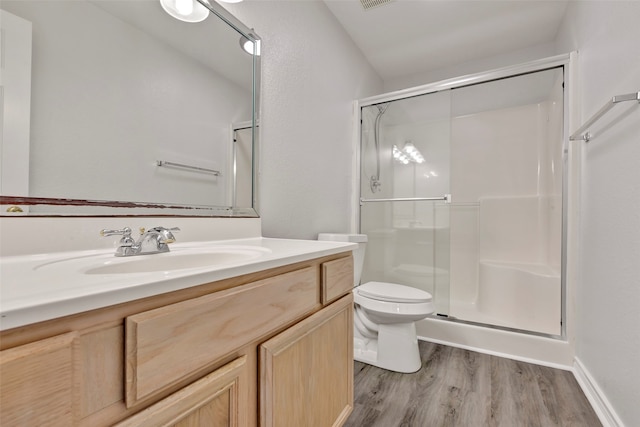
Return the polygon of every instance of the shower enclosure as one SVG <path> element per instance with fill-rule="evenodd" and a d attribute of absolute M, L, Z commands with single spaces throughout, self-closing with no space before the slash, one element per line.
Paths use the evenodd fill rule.
<path fill-rule="evenodd" d="M 439 318 L 549 336 L 562 336 L 563 256 L 563 211 L 564 67 L 547 65 L 510 75 L 505 72 L 473 79 L 443 82 L 421 92 L 409 90 L 381 96 L 359 103 L 361 124 L 359 159 L 360 179 L 359 228 L 369 239 L 362 281 L 388 281 L 422 289 L 433 295 Z"/>

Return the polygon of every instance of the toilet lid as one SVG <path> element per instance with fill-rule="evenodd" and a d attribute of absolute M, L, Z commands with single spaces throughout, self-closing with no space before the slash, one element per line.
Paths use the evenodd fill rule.
<path fill-rule="evenodd" d="M 392 283 L 378 282 L 368 282 L 357 287 L 357 291 L 362 296 L 373 299 L 390 302 L 407 303 L 422 303 L 432 301 L 432 295 L 424 291 L 411 287 Z"/>

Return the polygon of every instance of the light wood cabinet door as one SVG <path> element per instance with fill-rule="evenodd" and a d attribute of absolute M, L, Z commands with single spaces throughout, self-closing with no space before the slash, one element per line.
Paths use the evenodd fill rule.
<path fill-rule="evenodd" d="M 67 333 L 0 352 L 0 423 L 1 427 L 24 426 L 72 426 L 77 424 L 77 410 L 74 403 L 78 400 L 74 394 L 74 348 L 77 336 L 75 333 Z"/>
<path fill-rule="evenodd" d="M 242 416 L 249 398 L 241 382 L 241 377 L 247 368 L 246 356 L 242 356 L 210 374 L 139 413 L 116 425 L 117 427 L 231 427 L 243 425 Z"/>
<path fill-rule="evenodd" d="M 350 294 L 341 299 L 266 342 L 260 345 L 260 425 L 264 427 L 322 427 L 341 426 L 353 409 L 353 298 Z"/>

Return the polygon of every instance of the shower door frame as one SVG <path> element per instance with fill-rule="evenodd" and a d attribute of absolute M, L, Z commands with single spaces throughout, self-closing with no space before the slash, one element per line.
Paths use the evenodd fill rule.
<path fill-rule="evenodd" d="M 475 325 L 487 328 L 519 333 L 565 341 L 570 341 L 573 335 L 567 324 L 572 324 L 573 313 L 568 304 L 569 296 L 567 289 L 570 283 L 575 282 L 576 273 L 574 268 L 577 245 L 576 237 L 577 231 L 575 221 L 570 225 L 568 218 L 576 218 L 577 199 L 575 195 L 569 200 L 570 194 L 579 194 L 578 181 L 580 158 L 580 145 L 570 145 L 569 136 L 574 120 L 570 114 L 576 104 L 576 89 L 572 86 L 576 78 L 576 53 L 572 52 L 479 73 L 471 74 L 374 96 L 355 101 L 353 107 L 354 120 L 353 151 L 354 155 L 352 165 L 353 175 L 351 199 L 352 203 L 350 228 L 352 233 L 360 233 L 361 195 L 361 146 L 362 108 L 367 106 L 459 88 L 556 68 L 562 68 L 564 80 L 563 113 L 562 158 L 563 171 L 562 176 L 561 290 L 561 335 L 555 335 L 467 321 L 453 318 L 438 318 L 433 320 Z M 571 269 L 567 264 L 571 259 Z M 450 196 L 455 200 L 455 193 Z M 568 192 L 571 185 L 572 193 Z"/>

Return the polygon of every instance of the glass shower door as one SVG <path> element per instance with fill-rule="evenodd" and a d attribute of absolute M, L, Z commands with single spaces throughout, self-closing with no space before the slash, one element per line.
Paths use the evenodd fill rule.
<path fill-rule="evenodd" d="M 373 281 L 391 282 L 413 287 L 429 292 L 434 298 L 438 315 L 449 314 L 449 233 L 450 171 L 451 92 L 445 91 L 362 107 L 360 186 L 360 232 L 369 235 L 362 282 Z"/>

